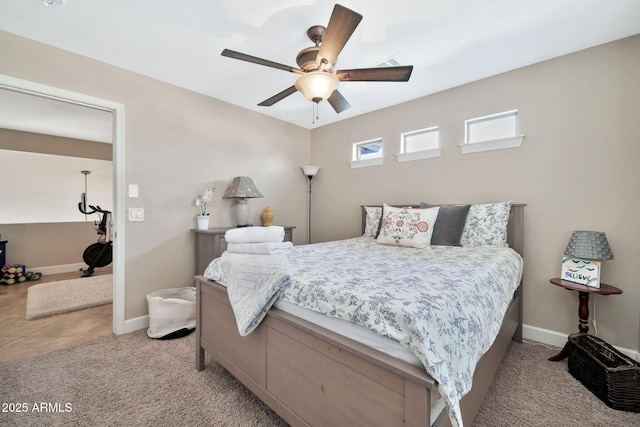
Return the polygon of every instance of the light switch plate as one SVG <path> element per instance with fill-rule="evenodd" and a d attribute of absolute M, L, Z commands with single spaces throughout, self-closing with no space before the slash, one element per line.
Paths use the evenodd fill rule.
<path fill-rule="evenodd" d="M 144 221 L 144 208 L 129 208 L 128 213 L 128 217 L 129 221 Z"/>
<path fill-rule="evenodd" d="M 129 184 L 128 189 L 128 197 L 133 198 L 138 198 L 139 196 L 139 188 L 137 184 Z"/>

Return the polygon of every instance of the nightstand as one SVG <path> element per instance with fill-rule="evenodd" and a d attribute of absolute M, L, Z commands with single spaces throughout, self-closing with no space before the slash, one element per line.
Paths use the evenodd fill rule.
<path fill-rule="evenodd" d="M 212 260 L 219 257 L 227 249 L 227 243 L 224 238 L 226 231 L 235 227 L 221 227 L 219 228 L 213 228 L 202 230 L 192 230 L 196 232 L 196 275 L 202 275 L 209 264 Z M 283 226 L 285 231 L 284 241 L 292 241 L 292 237 L 294 226 Z"/>
<path fill-rule="evenodd" d="M 601 283 L 599 288 L 589 287 L 585 285 L 563 280 L 559 278 L 550 279 L 550 283 L 572 291 L 578 291 L 579 295 L 579 305 L 578 309 L 579 323 L 578 328 L 581 333 L 588 333 L 589 309 L 588 303 L 590 294 L 609 295 L 620 294 L 623 292 L 619 288 L 607 284 Z M 558 361 L 562 360 L 568 356 L 567 344 L 561 351 L 561 352 L 549 358 L 548 361 Z"/>

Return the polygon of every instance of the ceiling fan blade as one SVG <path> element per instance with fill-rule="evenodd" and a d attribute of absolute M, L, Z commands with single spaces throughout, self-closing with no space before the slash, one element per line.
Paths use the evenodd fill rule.
<path fill-rule="evenodd" d="M 282 70 L 300 74 L 304 73 L 301 69 L 278 63 L 246 54 L 231 50 L 225 48 L 220 55 L 257 64 Z"/>
<path fill-rule="evenodd" d="M 336 112 L 339 113 L 351 107 L 349 103 L 341 94 L 337 89 L 332 94 L 327 100 Z"/>
<path fill-rule="evenodd" d="M 258 104 L 260 106 L 270 106 L 276 103 L 297 91 L 296 87 L 294 85 L 269 98 L 266 100 Z"/>
<path fill-rule="evenodd" d="M 316 61 L 319 66 L 323 59 L 333 66 L 340 53 L 362 19 L 361 15 L 336 3 L 325 32 Z"/>
<path fill-rule="evenodd" d="M 360 69 L 342 70 L 337 70 L 336 75 L 340 81 L 379 81 L 402 82 L 408 81 L 412 72 L 413 66 L 397 66 L 393 67 L 381 67 Z"/>

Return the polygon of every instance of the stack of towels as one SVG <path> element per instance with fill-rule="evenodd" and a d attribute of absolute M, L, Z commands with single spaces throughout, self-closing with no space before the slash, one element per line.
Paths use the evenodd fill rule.
<path fill-rule="evenodd" d="M 220 257 L 212 262 L 213 279 L 226 284 L 230 304 L 233 310 L 240 335 L 245 336 L 252 332 L 260 323 L 279 296 L 282 290 L 290 281 L 288 257 L 284 254 L 292 248 L 292 242 L 283 242 L 285 234 L 284 228 L 280 226 L 262 226 L 238 228 L 229 230 L 225 234 L 227 249 Z M 219 278 L 214 273 L 219 273 Z"/>
<path fill-rule="evenodd" d="M 234 253 L 257 254 L 263 255 L 280 254 L 285 253 L 293 247 L 292 242 L 284 241 L 285 233 L 283 226 L 253 226 L 231 229 L 225 232 L 225 238 L 227 242 L 227 252 Z"/>

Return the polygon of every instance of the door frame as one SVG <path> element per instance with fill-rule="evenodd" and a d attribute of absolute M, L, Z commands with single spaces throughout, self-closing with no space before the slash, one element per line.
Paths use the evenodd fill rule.
<path fill-rule="evenodd" d="M 48 98 L 77 105 L 111 112 L 113 124 L 113 138 L 112 142 L 113 158 L 113 193 L 114 203 L 112 220 L 113 227 L 113 333 L 117 335 L 126 333 L 125 326 L 125 202 L 124 194 L 125 172 L 125 157 L 124 104 L 62 89 L 9 76 L 0 74 L 0 88 Z"/>

